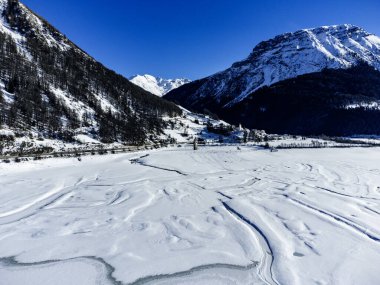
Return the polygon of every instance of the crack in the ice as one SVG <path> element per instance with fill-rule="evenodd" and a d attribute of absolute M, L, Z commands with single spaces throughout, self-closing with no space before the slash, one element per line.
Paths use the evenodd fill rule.
<path fill-rule="evenodd" d="M 105 278 L 113 285 L 140 285 L 149 283 L 155 281 L 162 281 L 166 279 L 171 279 L 189 276 L 195 273 L 212 269 L 229 269 L 241 271 L 248 271 L 258 266 L 258 262 L 254 261 L 248 265 L 244 266 L 229 264 L 218 263 L 198 266 L 184 271 L 168 274 L 153 275 L 142 277 L 130 283 L 124 283 L 115 279 L 113 275 L 115 268 L 111 265 L 101 258 L 93 256 L 88 256 L 78 257 L 61 260 L 51 260 L 36 262 L 28 263 L 18 262 L 15 256 L 11 256 L 13 257 L 0 258 L 0 264 L 3 264 L 7 267 L 13 266 L 14 267 L 31 267 L 43 265 L 52 265 L 64 262 L 68 262 L 73 261 L 84 259 L 95 261 L 101 263 L 105 268 L 107 272 Z"/>
<path fill-rule="evenodd" d="M 149 156 L 150 155 L 145 155 L 135 159 L 131 159 L 130 162 L 133 163 L 148 167 L 157 169 L 172 172 L 174 172 L 180 175 L 186 176 L 188 175 L 178 170 L 166 168 L 153 165 L 149 164 L 146 163 L 140 160 L 141 159 Z"/>
<path fill-rule="evenodd" d="M 106 274 L 105 278 L 113 285 L 122 285 L 124 284 L 120 281 L 116 280 L 113 276 L 115 269 L 114 267 L 101 258 L 93 256 L 88 256 L 78 257 L 60 260 L 59 259 L 55 260 L 49 260 L 37 262 L 27 263 L 19 262 L 17 261 L 15 256 L 11 256 L 11 257 L 0 258 L 0 265 L 1 263 L 8 267 L 12 266 L 17 267 L 31 267 L 43 265 L 52 265 L 64 262 L 74 261 L 84 259 L 95 261 L 101 263 L 105 268 L 107 273 Z"/>
<path fill-rule="evenodd" d="M 256 267 L 257 267 L 258 263 L 259 262 L 253 261 L 252 263 L 246 266 L 243 266 L 227 264 L 220 263 L 205 265 L 198 266 L 185 271 L 178 272 L 170 274 L 153 275 L 151 276 L 143 277 L 131 283 L 127 284 L 128 285 L 141 285 L 149 283 L 155 281 L 161 281 L 167 279 L 171 279 L 183 277 L 199 272 L 212 269 L 229 269 L 241 271 L 247 271 L 251 270 Z"/>

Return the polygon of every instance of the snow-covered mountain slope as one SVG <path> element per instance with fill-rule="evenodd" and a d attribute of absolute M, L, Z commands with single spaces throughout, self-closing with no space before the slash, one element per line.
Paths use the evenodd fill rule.
<path fill-rule="evenodd" d="M 0 64 L 1 68 L 0 81 L 0 128 L 11 129 L 18 133 L 23 132 L 37 132 L 39 136 L 53 139 L 72 140 L 74 136 L 81 133 L 88 134 L 104 142 L 125 142 L 134 143 L 146 141 L 149 135 L 160 135 L 164 127 L 163 117 L 180 115 L 181 111 L 177 106 L 153 95 L 130 82 L 125 78 L 108 69 L 87 54 L 46 21 L 17 0 L 0 0 Z"/>
<path fill-rule="evenodd" d="M 29 22 L 35 35 L 45 42 L 49 46 L 53 46 L 58 48 L 62 51 L 66 51 L 71 48 L 75 48 L 77 47 L 62 34 L 55 30 L 52 30 L 48 23 L 38 16 L 17 0 L 0 0 L 0 10 L 1 14 L 0 21 L 0 32 L 9 35 L 18 45 L 19 50 L 26 52 L 24 44 L 27 40 L 25 33 L 28 32 L 26 28 L 26 22 Z M 16 21 L 19 26 L 15 28 Z M 16 11 L 19 15 L 14 14 Z M 21 16 L 24 18 L 21 21 Z"/>
<path fill-rule="evenodd" d="M 182 103 L 187 107 L 195 106 L 199 104 L 204 104 L 206 108 L 215 106 L 224 107 L 232 106 L 263 86 L 268 86 L 286 79 L 294 78 L 300 75 L 322 71 L 324 69 L 345 69 L 364 62 L 380 71 L 380 38 L 358 27 L 347 25 L 324 26 L 312 29 L 307 29 L 281 35 L 257 45 L 247 59 L 233 64 L 230 68 L 204 79 L 192 83 L 169 93 L 167 98 Z"/>
<path fill-rule="evenodd" d="M 177 88 L 183 85 L 191 82 L 191 80 L 183 78 L 177 79 L 164 79 L 159 77 L 155 77 L 151 75 L 146 74 L 144 75 L 136 75 L 130 78 L 130 81 L 135 84 L 139 86 L 147 91 L 160 97 Z"/>

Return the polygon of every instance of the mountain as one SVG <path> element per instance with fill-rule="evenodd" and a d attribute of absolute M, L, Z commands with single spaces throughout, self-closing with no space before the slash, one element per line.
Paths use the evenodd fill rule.
<path fill-rule="evenodd" d="M 256 105 L 255 94 L 268 95 L 266 104 L 270 105 L 270 100 L 274 100 L 277 91 L 281 93 L 286 92 L 296 93 L 299 88 L 313 96 L 323 91 L 330 92 L 326 95 L 334 101 L 333 94 L 345 92 L 344 87 L 346 83 L 350 86 L 351 77 L 340 76 L 340 71 L 349 70 L 353 74 L 361 76 L 360 72 L 369 72 L 377 85 L 376 75 L 380 69 L 380 38 L 352 25 L 336 25 L 302 30 L 292 33 L 287 33 L 266 41 L 259 43 L 245 60 L 235 63 L 228 69 L 206 78 L 194 81 L 168 93 L 164 98 L 171 100 L 191 110 L 204 111 L 210 111 L 225 119 L 235 123 L 242 123 L 248 126 L 258 128 L 265 126 L 267 131 L 286 132 L 294 133 L 298 131 L 302 133 L 308 132 L 297 125 L 298 120 L 291 126 L 274 128 L 256 122 L 257 113 L 252 113 L 258 105 Z M 346 80 L 345 84 L 331 82 L 332 87 L 325 91 L 322 81 L 327 79 L 325 70 L 329 70 L 333 74 L 338 71 L 337 79 Z M 297 111 L 289 104 L 295 99 L 290 96 L 282 99 L 282 108 L 307 115 L 302 108 L 304 102 L 299 102 Z M 359 104 L 361 96 L 372 97 L 372 93 L 366 89 L 362 89 L 360 94 L 349 92 L 350 96 L 358 96 L 354 101 Z M 270 112 L 269 108 L 263 107 L 267 112 L 268 116 L 272 114 L 271 121 L 279 126 L 283 123 L 277 115 Z M 312 80 L 302 75 L 314 74 L 312 85 L 314 89 L 304 90 L 305 80 Z M 289 86 L 290 79 L 297 79 L 291 89 L 282 89 L 278 86 Z M 322 100 L 326 109 L 337 108 L 326 101 Z M 354 81 L 360 84 L 371 85 L 370 79 L 366 80 L 365 75 L 362 82 Z M 322 127 L 314 130 L 317 134 L 328 130 Z M 329 133 L 334 134 L 336 129 L 330 127 Z M 308 100 L 307 94 L 299 100 Z M 244 109 L 245 113 L 239 113 Z M 354 69 L 359 66 L 363 68 Z"/>
<path fill-rule="evenodd" d="M 356 65 L 362 61 L 380 70 L 380 38 L 365 31 L 358 27 L 350 25 L 340 25 L 338 26 L 326 26 L 318 28 L 301 30 L 293 33 L 287 33 L 266 41 L 259 43 L 245 60 L 235 63 L 228 69 L 201 80 L 197 81 L 171 92 L 167 98 L 178 100 L 186 106 L 194 107 L 200 105 L 207 108 L 210 103 L 222 107 L 232 106 L 263 86 L 269 86 L 277 82 L 287 79 L 294 78 L 300 75 L 322 71 L 327 68 L 333 69 L 348 68 Z M 187 94 L 182 97 L 182 93 Z"/>
<path fill-rule="evenodd" d="M 180 115 L 183 111 L 175 105 L 152 94 L 133 84 L 125 78 L 108 69 L 74 44 L 64 35 L 17 0 L 0 0 L 0 128 L 12 130 L 19 136 L 33 136 L 37 134 L 40 137 L 72 141 L 74 135 L 83 133 L 105 142 L 141 143 L 148 140 L 150 136 L 161 136 L 166 123 L 160 118 Z"/>
<path fill-rule="evenodd" d="M 162 96 L 175 89 L 183 85 L 191 82 L 191 80 L 182 78 L 180 79 L 164 79 L 159 77 L 155 77 L 151 75 L 146 74 L 144 75 L 137 75 L 130 78 L 129 80 L 133 83 L 151 93 L 161 97 Z"/>

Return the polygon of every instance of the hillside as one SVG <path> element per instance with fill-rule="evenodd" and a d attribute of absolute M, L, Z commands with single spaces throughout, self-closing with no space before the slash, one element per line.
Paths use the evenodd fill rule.
<path fill-rule="evenodd" d="M 361 65 L 348 69 L 327 69 L 321 72 L 304 75 L 277 83 L 269 87 L 264 87 L 251 94 L 244 100 L 227 109 L 222 110 L 222 117 L 231 122 L 241 123 L 250 128 L 264 129 L 271 133 L 286 133 L 291 134 L 347 136 L 359 134 L 380 134 L 380 72 L 367 65 Z"/>
<path fill-rule="evenodd" d="M 35 136 L 67 141 L 71 141 L 79 133 L 106 142 L 123 142 L 133 144 L 140 144 L 148 139 L 149 135 L 156 136 L 162 134 L 165 125 L 161 117 L 179 115 L 183 112 L 174 104 L 155 96 L 131 83 L 124 77 L 105 67 L 78 47 L 42 18 L 34 13 L 17 0 L 0 0 L 0 70 L 0 128 L 14 131 L 19 136 Z"/>

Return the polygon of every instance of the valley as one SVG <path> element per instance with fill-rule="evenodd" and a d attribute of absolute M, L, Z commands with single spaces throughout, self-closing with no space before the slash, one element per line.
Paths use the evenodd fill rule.
<path fill-rule="evenodd" d="M 86 157 L 80 162 L 74 158 L 48 160 L 7 165 L 0 163 L 0 179 L 2 183 L 0 214 L 0 285 L 21 284 L 27 279 L 29 284 L 204 284 L 205 280 L 210 284 L 374 284 L 378 279 L 376 267 L 380 260 L 379 233 L 380 170 L 378 165 L 379 155 L 377 149 L 311 149 L 270 151 L 252 146 L 241 147 L 239 151 L 235 146 L 205 146 L 196 151 L 189 147 L 175 148 L 128 154 Z"/>
<path fill-rule="evenodd" d="M 374 34 L 379 26 L 369 15 L 380 8 L 378 4 L 354 3 L 328 9 L 336 2 L 293 5 L 290 0 L 275 4 L 264 1 L 177 1 L 174 6 L 170 1 L 65 1 L 0 0 L 0 285 L 249 285 L 253 284 L 280 285 L 379 285 L 380 242 L 380 37 Z M 331 23 L 332 19 L 363 23 L 363 26 Z M 34 8 L 50 19 L 51 23 L 35 12 Z M 70 40 L 66 32 L 83 47 Z M 355 16 L 366 13 L 361 21 Z"/>

